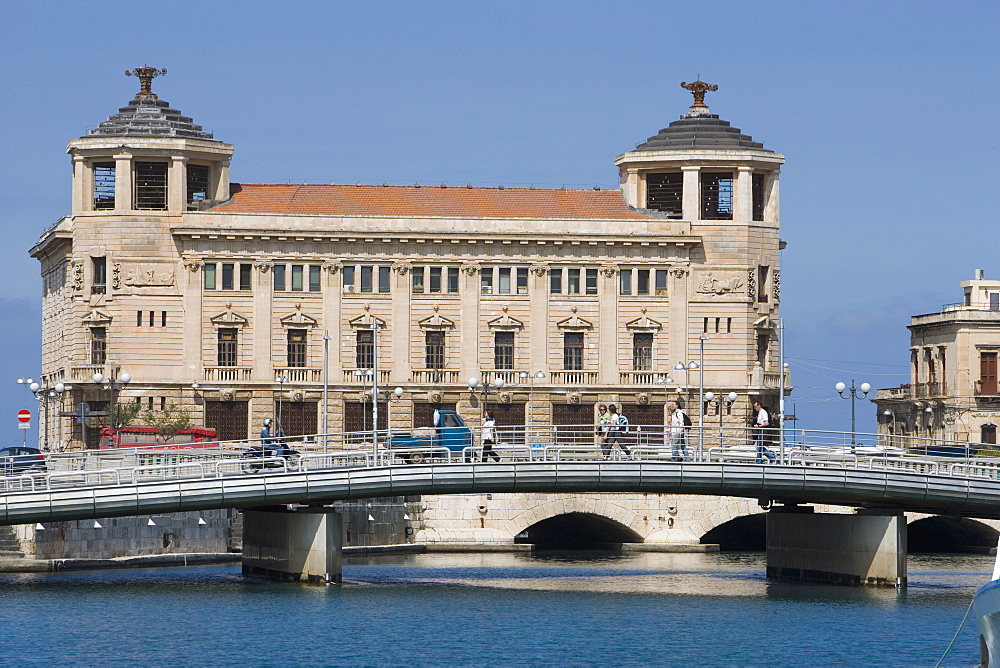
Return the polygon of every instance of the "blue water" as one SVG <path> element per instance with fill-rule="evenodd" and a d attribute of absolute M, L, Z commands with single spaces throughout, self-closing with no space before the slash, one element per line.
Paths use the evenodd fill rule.
<path fill-rule="evenodd" d="M 581 557 L 580 553 L 542 557 L 522 554 L 460 555 L 435 554 L 347 559 L 342 587 L 321 587 L 245 581 L 237 566 L 17 575 L 0 573 L 0 664 L 165 665 L 616 665 L 781 666 L 855 665 L 933 666 L 948 646 L 977 587 L 990 576 L 993 557 L 944 555 L 911 557 L 907 590 L 775 584 L 764 579 L 762 554 L 636 554 Z M 970 617 L 944 665 L 972 666 L 978 661 L 975 621 Z"/>

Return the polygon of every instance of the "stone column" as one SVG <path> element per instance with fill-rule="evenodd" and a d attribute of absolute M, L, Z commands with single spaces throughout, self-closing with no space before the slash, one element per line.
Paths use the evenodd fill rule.
<path fill-rule="evenodd" d="M 529 348 L 529 373 L 544 369 L 548 377 L 541 382 L 549 383 L 551 378 L 550 370 L 553 366 L 548 352 L 548 328 L 550 324 L 548 314 L 548 304 L 549 296 L 547 280 L 549 266 L 543 262 L 529 266 L 529 318 L 527 336 Z M 535 403 L 539 403 L 539 397 L 535 395 Z M 536 387 L 539 381 L 535 380 Z"/>
<path fill-rule="evenodd" d="M 696 166 L 683 166 L 681 169 L 683 176 L 682 219 L 690 221 L 696 221 L 700 220 L 700 185 L 699 181 L 700 167 Z"/>
<path fill-rule="evenodd" d="M 854 515 L 813 513 L 811 507 L 773 508 L 766 517 L 767 577 L 784 581 L 855 585 L 906 586 L 907 576 L 906 520 L 902 514 L 859 513 Z"/>
<path fill-rule="evenodd" d="M 677 386 L 684 385 L 686 390 L 684 395 L 686 398 L 690 389 L 687 383 L 690 372 L 672 370 L 673 365 L 678 362 L 687 363 L 693 359 L 689 356 L 688 346 L 689 338 L 689 285 L 690 269 L 686 266 L 675 266 L 669 270 L 668 278 L 669 302 L 669 349 L 669 357 L 667 363 L 667 373 L 672 376 Z M 691 415 L 690 407 L 685 406 L 685 410 Z"/>
<path fill-rule="evenodd" d="M 598 321 L 598 341 L 599 357 L 602 361 L 599 367 L 599 375 L 598 382 L 602 385 L 617 385 L 619 381 L 618 336 L 618 290 L 617 279 L 621 270 L 617 264 L 602 264 L 599 269 L 598 294 L 598 300 L 600 305 Z"/>
<path fill-rule="evenodd" d="M 275 366 L 285 366 L 286 360 L 280 360 L 277 365 L 273 359 L 273 336 L 285 336 L 282 326 L 275 327 L 273 308 L 273 292 L 271 284 L 273 263 L 264 259 L 253 262 L 253 273 L 252 280 L 254 284 L 253 299 L 253 318 L 250 324 L 253 332 L 252 341 L 252 355 L 253 363 L 252 376 L 253 380 L 272 382 L 275 377 Z"/>
<path fill-rule="evenodd" d="M 167 210 L 173 212 L 182 212 L 186 210 L 187 190 L 187 181 L 186 170 L 188 160 L 186 156 L 175 155 L 171 157 L 171 161 L 168 176 Z"/>
<path fill-rule="evenodd" d="M 752 219 L 752 181 L 753 169 L 748 166 L 740 166 L 737 171 L 735 187 L 735 198 L 734 221 L 745 223 L 749 223 Z"/>
<path fill-rule="evenodd" d="M 769 182 L 765 186 L 765 194 L 766 200 L 764 214 L 764 218 L 765 222 L 774 223 L 780 223 L 780 207 L 779 184 L 780 171 L 775 170 L 770 177 Z"/>
<path fill-rule="evenodd" d="M 93 198 L 92 179 L 87 179 L 90 169 L 85 158 L 76 154 L 72 159 L 73 171 L 72 209 L 73 213 L 93 210 Z"/>
<path fill-rule="evenodd" d="M 392 296 L 391 344 L 391 369 L 392 375 L 388 389 L 394 389 L 396 385 L 405 388 L 411 383 L 410 329 L 412 320 L 411 307 L 410 273 L 413 269 L 409 261 L 397 261 L 392 266 L 393 275 Z M 389 426 L 405 427 L 410 424 L 407 422 Z M 400 421 L 405 417 L 397 407 Z M 396 418 L 395 414 L 390 417 Z"/>
<path fill-rule="evenodd" d="M 218 167 L 211 172 L 217 174 L 214 186 L 214 193 L 213 198 L 222 201 L 227 200 L 230 196 L 229 178 L 230 168 L 230 159 L 226 158 L 218 163 Z"/>
<path fill-rule="evenodd" d="M 125 211 L 134 209 L 132 201 L 132 155 L 127 153 L 113 155 L 116 164 L 115 177 L 115 211 Z"/>
<path fill-rule="evenodd" d="M 464 385 L 467 379 L 474 377 L 482 379 L 478 337 L 479 333 L 479 294 L 480 290 L 479 281 L 480 264 L 476 262 L 467 262 L 462 265 L 460 271 L 460 280 L 465 284 L 461 286 L 461 315 L 457 324 L 459 328 L 460 354 L 459 366 L 460 374 L 458 381 L 459 385 Z M 446 274 L 441 280 L 447 281 Z M 491 363 L 488 368 L 493 368 Z"/>
<path fill-rule="evenodd" d="M 283 506 L 248 509 L 244 515 L 242 569 L 243 574 L 278 581 L 295 581 L 313 584 L 340 584 L 342 576 L 343 523 L 341 514 L 327 508 L 316 506 L 289 511 Z"/>
<path fill-rule="evenodd" d="M 203 322 L 207 322 L 210 331 L 213 327 L 211 321 L 203 321 L 203 292 L 204 282 L 202 274 L 204 263 L 201 259 L 187 259 L 182 263 L 185 269 L 184 276 L 178 280 L 178 287 L 182 290 L 184 315 L 183 322 L 183 366 L 191 371 L 192 378 L 183 380 L 203 384 L 205 362 L 203 358 L 204 340 Z M 202 396 L 201 410 L 204 412 L 204 400 L 202 392 L 195 392 L 196 396 Z M 199 422 L 204 423 L 204 413 Z"/>

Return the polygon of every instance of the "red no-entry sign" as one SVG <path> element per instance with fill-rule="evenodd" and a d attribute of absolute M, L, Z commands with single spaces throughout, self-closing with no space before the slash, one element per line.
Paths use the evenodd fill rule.
<path fill-rule="evenodd" d="M 21 409 L 23 410 L 18 411 L 17 416 L 18 421 L 22 423 L 28 423 L 31 419 L 31 415 L 30 411 L 26 409 Z"/>

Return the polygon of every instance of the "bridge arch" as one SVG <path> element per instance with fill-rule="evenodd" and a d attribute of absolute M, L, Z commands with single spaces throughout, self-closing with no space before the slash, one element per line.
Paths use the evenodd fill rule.
<path fill-rule="evenodd" d="M 515 542 L 527 542 L 542 547 L 566 548 L 571 547 L 612 547 L 617 544 L 643 542 L 646 536 L 647 528 L 642 516 L 627 507 L 607 500 L 592 498 L 571 498 L 547 500 L 511 518 L 503 527 L 515 538 Z"/>
<path fill-rule="evenodd" d="M 1000 531 L 983 522 L 971 519 L 936 515 L 913 520 L 907 526 L 907 548 L 909 553 L 920 553 L 943 552 L 949 553 L 962 552 L 982 553 L 996 546 Z"/>

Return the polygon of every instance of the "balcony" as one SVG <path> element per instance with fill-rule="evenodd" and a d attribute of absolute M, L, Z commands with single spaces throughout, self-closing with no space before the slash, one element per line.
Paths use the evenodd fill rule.
<path fill-rule="evenodd" d="M 70 380 L 80 382 L 92 382 L 93 374 L 100 373 L 105 376 L 118 375 L 109 373 L 109 365 L 99 364 L 73 366 L 70 371 Z M 112 365 L 116 370 L 118 366 Z"/>
<path fill-rule="evenodd" d="M 598 371 L 568 370 L 550 371 L 551 380 L 553 384 L 570 385 L 596 385 L 598 382 Z"/>
<path fill-rule="evenodd" d="M 748 377 L 750 387 L 760 387 L 772 389 L 777 389 L 781 387 L 781 373 L 777 371 L 764 371 L 759 362 L 749 371 Z M 787 391 L 792 388 L 790 369 L 785 369 L 784 386 Z"/>
<path fill-rule="evenodd" d="M 671 376 L 669 372 L 666 373 L 650 371 L 619 371 L 619 384 L 624 385 L 647 385 L 656 384 L 657 379 Z"/>
<path fill-rule="evenodd" d="M 243 382 L 250 381 L 252 377 L 252 367 L 216 366 L 214 367 L 204 367 L 204 380 L 212 382 Z"/>
<path fill-rule="evenodd" d="M 372 369 L 343 369 L 343 382 L 352 384 L 365 385 L 370 385 L 372 381 Z M 389 382 L 391 374 L 391 369 L 378 369 L 378 381 L 380 385 L 384 385 Z"/>
<path fill-rule="evenodd" d="M 998 384 L 997 380 L 993 379 L 991 380 L 979 380 L 975 381 L 975 393 L 976 397 L 995 397 L 1000 396 L 1000 392 L 998 392 Z"/>
<path fill-rule="evenodd" d="M 411 377 L 410 382 L 417 384 L 454 384 L 459 382 L 459 370 L 445 369 L 415 369 L 411 371 Z"/>
<path fill-rule="evenodd" d="M 275 367 L 274 372 L 274 378 L 282 377 L 286 378 L 288 383 L 303 383 L 316 384 L 322 382 L 322 369 L 316 368 L 294 367 Z"/>

